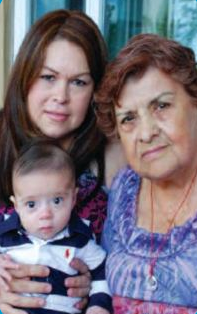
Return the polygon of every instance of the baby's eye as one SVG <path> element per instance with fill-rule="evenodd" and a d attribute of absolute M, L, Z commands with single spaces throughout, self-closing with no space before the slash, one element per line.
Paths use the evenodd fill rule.
<path fill-rule="evenodd" d="M 53 199 L 53 203 L 56 205 L 60 204 L 63 200 L 63 197 L 54 197 Z"/>
<path fill-rule="evenodd" d="M 36 204 L 35 201 L 28 201 L 26 204 L 27 207 L 31 209 L 34 208 L 35 208 Z"/>

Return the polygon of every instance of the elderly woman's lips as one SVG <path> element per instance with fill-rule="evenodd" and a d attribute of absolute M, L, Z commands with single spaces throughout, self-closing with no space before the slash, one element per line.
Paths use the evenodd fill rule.
<path fill-rule="evenodd" d="M 69 115 L 69 114 L 62 113 L 49 111 L 45 111 L 45 114 L 51 119 L 55 121 L 61 121 L 59 122 L 66 121 L 68 119 Z"/>
<path fill-rule="evenodd" d="M 142 154 L 142 158 L 147 159 L 151 159 L 156 157 L 167 147 L 165 146 L 160 146 L 153 148 L 146 151 Z"/>

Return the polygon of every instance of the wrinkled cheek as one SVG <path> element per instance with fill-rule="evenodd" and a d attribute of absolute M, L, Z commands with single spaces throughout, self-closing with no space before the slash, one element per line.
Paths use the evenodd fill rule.
<path fill-rule="evenodd" d="M 126 158 L 129 165 L 135 170 L 141 167 L 141 160 L 140 155 L 139 155 L 135 146 L 135 143 L 133 143 L 130 141 L 126 143 L 124 143 L 123 149 L 125 153 Z"/>
<path fill-rule="evenodd" d="M 128 147 L 125 147 L 124 149 L 123 147 L 127 161 L 131 167 L 132 166 L 133 166 L 136 161 L 135 155 L 133 151 L 133 150 Z"/>
<path fill-rule="evenodd" d="M 131 154 L 133 155 L 135 147 L 134 149 L 135 142 L 134 144 L 134 142 L 130 137 L 126 137 L 125 135 L 125 137 L 120 135 L 120 140 L 122 144 L 123 150 L 124 150 L 126 154 L 131 155 Z"/>

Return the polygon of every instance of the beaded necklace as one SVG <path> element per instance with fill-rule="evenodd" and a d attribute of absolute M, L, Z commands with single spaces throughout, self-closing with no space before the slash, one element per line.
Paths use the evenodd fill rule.
<path fill-rule="evenodd" d="M 174 223 L 177 216 L 180 212 L 181 210 L 183 205 L 187 199 L 190 193 L 197 175 L 197 170 L 196 170 L 187 189 L 186 189 L 182 199 L 178 205 L 173 217 L 170 222 L 166 233 L 160 244 L 160 245 L 156 253 L 156 256 L 151 260 L 150 264 L 149 273 L 147 279 L 148 288 L 153 291 L 157 289 L 157 279 L 154 273 L 154 269 L 156 264 L 159 257 L 160 252 L 161 252 L 169 236 L 170 231 Z M 153 254 L 154 244 L 154 236 L 153 232 L 154 222 L 154 209 L 153 192 L 153 188 L 152 183 L 151 181 L 150 189 L 151 209 L 151 255 Z"/>

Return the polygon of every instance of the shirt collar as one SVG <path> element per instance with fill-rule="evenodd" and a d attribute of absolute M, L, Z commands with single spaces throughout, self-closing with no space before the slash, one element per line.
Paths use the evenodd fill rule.
<path fill-rule="evenodd" d="M 92 238 L 92 233 L 90 228 L 77 214 L 73 212 L 70 219 L 69 223 L 68 228 L 66 228 L 61 232 L 56 235 L 52 240 L 56 240 L 56 236 L 57 238 L 60 233 L 60 237 L 62 238 L 62 233 L 63 231 L 63 235 L 67 237 L 72 236 L 77 233 L 82 234 L 88 238 Z M 21 224 L 18 214 L 14 211 L 9 218 L 1 222 L 0 235 L 2 235 L 8 232 L 16 230 L 16 231 L 20 231 L 24 230 Z"/>

